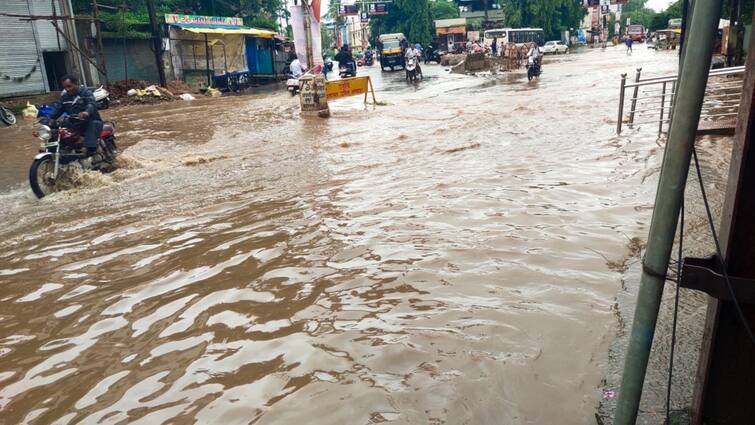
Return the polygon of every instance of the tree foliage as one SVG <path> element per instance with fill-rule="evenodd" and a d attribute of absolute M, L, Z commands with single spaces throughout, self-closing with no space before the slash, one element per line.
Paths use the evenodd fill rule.
<path fill-rule="evenodd" d="M 570 28 L 578 28 L 586 13 L 582 0 L 498 0 L 503 10 L 507 27 L 532 27 L 543 28 L 546 38 L 558 38 L 559 32 Z"/>
<path fill-rule="evenodd" d="M 165 13 L 178 13 L 202 15 L 237 17 L 242 17 L 247 25 L 275 30 L 278 30 L 278 18 L 286 16 L 285 4 L 284 0 L 156 0 L 157 16 L 161 22 Z M 125 20 L 127 33 L 148 32 L 149 18 L 147 14 L 146 0 L 99 0 L 98 3 L 107 6 L 116 6 L 125 5 L 128 9 L 123 12 L 100 9 L 100 16 L 103 21 L 103 32 L 120 34 L 123 30 L 123 26 L 121 22 Z M 92 15 L 92 0 L 72 0 L 74 12 L 81 15 Z"/>
<path fill-rule="evenodd" d="M 389 7 L 389 15 L 371 17 L 371 33 L 373 40 L 381 34 L 401 32 L 407 37 L 410 42 L 418 42 L 426 44 L 431 41 L 434 30 L 430 8 L 428 0 L 394 0 Z"/>
<path fill-rule="evenodd" d="M 438 0 L 429 2 L 430 12 L 430 17 L 432 21 L 443 19 L 451 19 L 459 17 L 459 10 L 455 3 L 451 1 L 441 0 Z"/>

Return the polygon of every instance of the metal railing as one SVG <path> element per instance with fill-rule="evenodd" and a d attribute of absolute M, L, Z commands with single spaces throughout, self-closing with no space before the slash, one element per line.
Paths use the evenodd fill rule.
<path fill-rule="evenodd" d="M 641 79 L 642 68 L 638 68 L 633 82 L 627 82 L 627 74 L 621 74 L 621 80 L 617 126 L 617 134 L 621 134 L 624 123 L 625 105 L 628 99 L 630 108 L 627 114 L 627 124 L 630 128 L 640 124 L 657 124 L 659 136 L 670 127 L 670 123 L 673 110 L 678 75 Z M 713 121 L 727 117 L 736 117 L 743 85 L 744 66 L 710 70 L 700 121 Z M 632 89 L 631 97 L 627 99 L 627 89 Z"/>

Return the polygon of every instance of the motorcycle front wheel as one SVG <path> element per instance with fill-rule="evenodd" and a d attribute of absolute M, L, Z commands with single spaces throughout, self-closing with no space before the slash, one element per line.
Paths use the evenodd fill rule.
<path fill-rule="evenodd" d="M 527 74 L 528 80 L 532 80 L 533 76 L 534 76 L 534 72 L 532 68 L 530 68 L 532 67 L 528 68 Z"/>
<path fill-rule="evenodd" d="M 53 160 L 49 155 L 40 159 L 35 159 L 31 165 L 29 173 L 29 179 L 32 190 L 37 197 L 41 198 L 55 191 L 54 180 L 48 176 L 53 172 L 54 166 Z"/>
<path fill-rule="evenodd" d="M 6 108 L 2 107 L 0 107 L 0 120 L 4 122 L 7 125 L 12 125 L 16 124 L 16 118 L 13 112 Z"/>

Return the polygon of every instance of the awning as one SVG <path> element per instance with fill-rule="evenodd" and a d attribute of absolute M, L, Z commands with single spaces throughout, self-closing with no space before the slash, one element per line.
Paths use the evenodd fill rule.
<path fill-rule="evenodd" d="M 246 27 L 223 27 L 201 26 L 184 25 L 180 24 L 175 24 L 173 25 L 187 31 L 195 33 L 212 34 L 244 35 L 251 35 L 264 38 L 272 38 L 277 34 L 272 31 Z"/>

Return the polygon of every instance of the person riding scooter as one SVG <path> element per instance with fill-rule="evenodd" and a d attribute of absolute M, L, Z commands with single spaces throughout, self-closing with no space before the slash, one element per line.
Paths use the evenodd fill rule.
<path fill-rule="evenodd" d="M 407 64 L 412 58 L 416 61 L 416 65 L 417 73 L 421 75 L 421 70 L 419 64 L 421 56 L 421 53 L 416 49 L 414 45 L 409 45 L 405 53 L 405 59 Z"/>
<path fill-rule="evenodd" d="M 349 66 L 349 63 L 354 62 L 354 59 L 351 51 L 348 45 L 343 45 L 340 51 L 336 54 L 335 59 L 339 64 L 339 68 L 341 67 L 345 67 Z"/>
<path fill-rule="evenodd" d="M 86 87 L 79 84 L 78 78 L 73 75 L 64 75 L 60 81 L 65 91 L 54 105 L 54 109 L 45 119 L 54 121 L 65 113 L 70 117 L 65 125 L 70 128 L 78 128 L 83 130 L 85 138 L 86 155 L 91 156 L 95 154 L 97 150 L 97 139 L 101 132 L 103 127 L 103 123 L 97 110 L 96 103 L 93 93 Z"/>
<path fill-rule="evenodd" d="M 339 64 L 339 70 L 345 68 L 349 70 L 348 74 L 356 75 L 356 63 L 353 56 L 351 51 L 348 45 L 343 45 L 341 49 L 337 55 L 336 53 L 335 59 Z"/>

